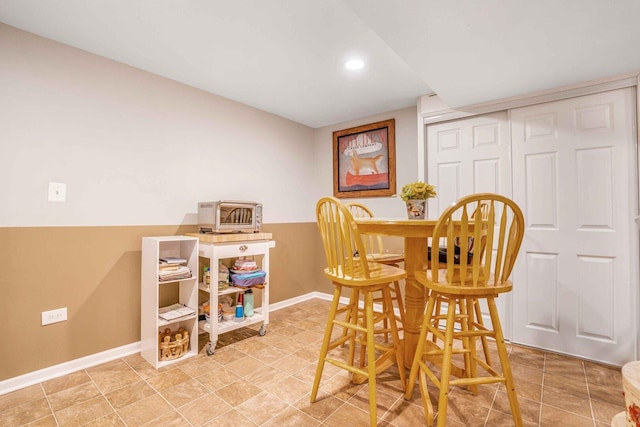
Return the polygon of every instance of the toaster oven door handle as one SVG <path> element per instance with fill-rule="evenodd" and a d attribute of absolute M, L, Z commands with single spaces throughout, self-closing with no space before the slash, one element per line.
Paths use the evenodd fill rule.
<path fill-rule="evenodd" d="M 244 252 L 247 251 L 248 247 L 249 246 L 247 246 L 243 244 L 243 245 L 240 246 L 239 249 L 240 252 Z"/>

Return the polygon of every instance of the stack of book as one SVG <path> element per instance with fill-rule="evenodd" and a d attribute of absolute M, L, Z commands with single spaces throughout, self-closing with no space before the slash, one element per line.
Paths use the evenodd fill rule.
<path fill-rule="evenodd" d="M 195 310 L 191 308 L 178 303 L 165 307 L 159 308 L 158 314 L 160 319 L 166 321 L 172 321 L 178 319 L 182 317 L 191 316 L 195 315 Z"/>
<path fill-rule="evenodd" d="M 187 265 L 187 260 L 185 259 L 174 257 L 164 257 L 159 259 L 159 281 L 173 281 L 192 277 L 192 273 L 190 269 Z"/>

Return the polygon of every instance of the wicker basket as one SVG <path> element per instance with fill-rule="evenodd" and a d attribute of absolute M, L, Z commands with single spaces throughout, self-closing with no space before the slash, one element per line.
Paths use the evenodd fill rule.
<path fill-rule="evenodd" d="M 173 332 L 168 328 L 163 332 L 159 332 L 159 352 L 158 356 L 160 361 L 173 360 L 181 357 L 189 351 L 189 345 L 190 339 L 188 331 L 182 327 L 177 331 Z"/>

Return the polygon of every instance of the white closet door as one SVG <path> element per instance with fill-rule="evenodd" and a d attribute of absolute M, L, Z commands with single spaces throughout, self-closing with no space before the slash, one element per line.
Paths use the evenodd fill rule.
<path fill-rule="evenodd" d="M 474 193 L 485 192 L 498 193 L 511 198 L 510 134 L 506 111 L 430 125 L 426 128 L 428 160 L 427 164 L 428 182 L 436 185 L 437 197 L 429 200 L 428 218 L 436 219 L 450 205 L 463 196 Z M 506 338 L 510 335 L 508 311 L 510 296 L 506 295 L 497 300 L 499 313 Z M 485 324 L 491 324 L 486 303 L 482 300 L 481 307 Z"/>
<path fill-rule="evenodd" d="M 511 183 L 509 159 L 509 150 L 510 138 L 506 112 L 495 113 L 431 125 L 427 126 L 428 182 L 435 185 L 438 196 L 430 200 L 429 217 L 435 219 L 450 205 L 464 195 L 481 192 L 494 192 L 510 197 L 511 191 Z"/>
<path fill-rule="evenodd" d="M 636 206 L 635 199 L 634 102 L 635 92 L 629 88 L 511 110 L 514 198 L 524 212 L 526 228 L 524 240 L 514 275 L 513 305 L 513 341 L 524 344 L 618 365 L 636 359 L 637 301 L 635 270 L 630 263 L 637 263 L 637 232 L 632 222 Z"/>

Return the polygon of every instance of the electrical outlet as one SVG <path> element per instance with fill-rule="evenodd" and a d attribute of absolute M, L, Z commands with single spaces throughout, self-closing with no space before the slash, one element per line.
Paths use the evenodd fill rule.
<path fill-rule="evenodd" d="M 48 311 L 42 312 L 42 326 L 54 323 L 62 322 L 67 320 L 67 308 L 66 307 L 62 308 Z"/>

